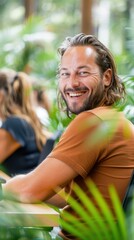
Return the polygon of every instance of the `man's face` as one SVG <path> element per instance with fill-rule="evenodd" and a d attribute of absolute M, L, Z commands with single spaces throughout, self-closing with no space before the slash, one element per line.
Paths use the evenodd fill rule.
<path fill-rule="evenodd" d="M 61 61 L 60 71 L 59 84 L 59 88 L 63 98 L 68 108 L 72 113 L 77 114 L 86 110 L 89 110 L 98 106 L 103 97 L 104 90 L 104 86 L 108 84 L 106 79 L 104 78 L 100 72 L 99 66 L 97 65 L 95 61 L 97 53 L 96 52 L 92 47 L 88 46 L 76 46 L 74 47 L 70 47 L 64 54 Z"/>

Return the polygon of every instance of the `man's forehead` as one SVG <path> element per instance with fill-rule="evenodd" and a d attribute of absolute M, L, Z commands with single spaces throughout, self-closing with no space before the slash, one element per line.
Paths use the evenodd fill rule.
<path fill-rule="evenodd" d="M 92 47 L 88 46 L 72 46 L 74 47 L 69 47 L 65 52 L 61 60 L 61 66 L 63 67 L 67 65 L 65 64 L 70 65 L 74 65 L 76 63 L 79 65 L 85 65 L 92 62 L 92 63 L 95 62 L 96 56 L 96 52 Z"/>
<path fill-rule="evenodd" d="M 96 53 L 95 49 L 91 46 L 90 45 L 88 46 L 89 45 L 86 45 L 82 46 L 72 46 L 67 49 L 64 54 L 63 57 L 66 55 L 75 54 L 73 53 L 77 54 L 81 54 L 89 56 L 94 53 Z"/>

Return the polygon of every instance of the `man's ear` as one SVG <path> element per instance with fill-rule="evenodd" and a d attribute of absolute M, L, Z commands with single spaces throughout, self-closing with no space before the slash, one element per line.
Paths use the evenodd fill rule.
<path fill-rule="evenodd" d="M 104 86 L 109 86 L 111 84 L 112 78 L 112 70 L 110 68 L 106 70 L 103 74 L 103 80 Z"/>

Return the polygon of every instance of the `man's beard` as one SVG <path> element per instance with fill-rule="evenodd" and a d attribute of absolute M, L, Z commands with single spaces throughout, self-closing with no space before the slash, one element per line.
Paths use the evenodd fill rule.
<path fill-rule="evenodd" d="M 67 109 L 67 111 L 77 115 L 78 114 L 84 111 L 90 110 L 95 108 L 101 105 L 102 101 L 104 97 L 105 92 L 104 87 L 102 83 L 100 83 L 97 88 L 95 92 L 92 92 L 90 96 L 88 97 L 90 98 L 86 98 L 81 107 L 77 108 L 77 104 L 76 102 L 76 106 L 70 107 L 69 106 L 65 98 L 61 92 L 61 94 L 64 101 L 66 105 Z"/>

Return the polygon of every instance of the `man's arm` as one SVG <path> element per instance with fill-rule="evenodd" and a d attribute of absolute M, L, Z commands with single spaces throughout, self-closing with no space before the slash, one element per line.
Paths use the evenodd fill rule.
<path fill-rule="evenodd" d="M 52 158 L 46 158 L 36 169 L 29 173 L 25 175 L 19 175 L 13 178 L 3 185 L 3 190 L 4 194 L 11 192 L 16 196 L 19 201 L 27 203 L 31 203 L 47 200 L 53 197 L 58 189 L 61 189 L 65 187 L 71 180 L 77 176 L 77 173 L 69 166 L 63 162 L 59 160 Z"/>

